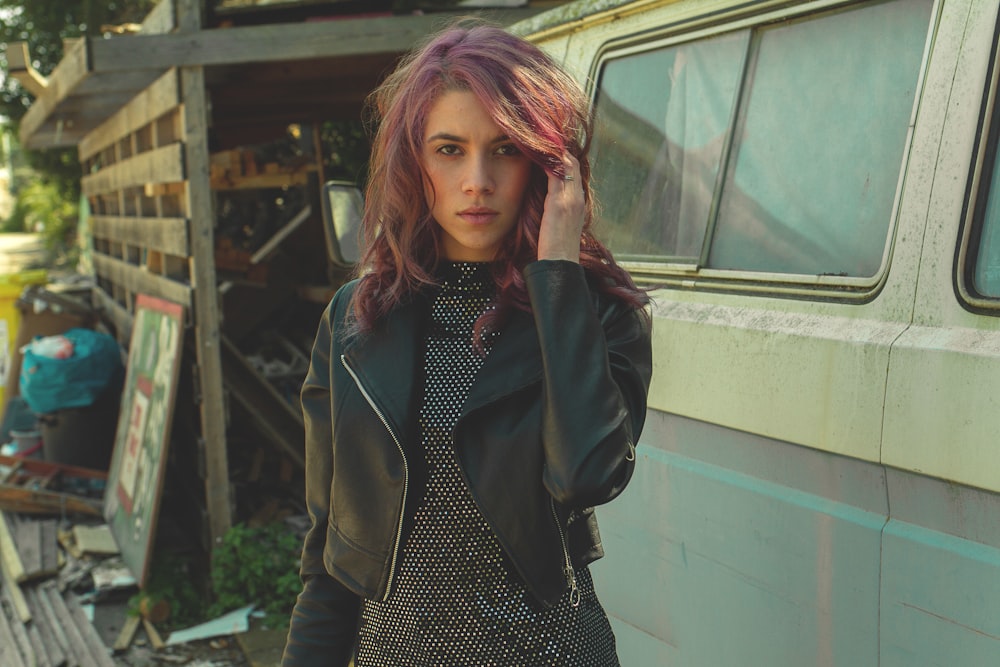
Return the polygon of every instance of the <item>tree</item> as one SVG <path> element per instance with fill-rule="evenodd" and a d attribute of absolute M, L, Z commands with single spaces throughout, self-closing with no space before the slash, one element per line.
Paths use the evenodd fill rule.
<path fill-rule="evenodd" d="M 6 55 L 7 45 L 12 42 L 27 42 L 33 67 L 47 77 L 63 57 L 63 39 L 101 35 L 104 26 L 141 21 L 155 4 L 156 0 L 0 0 L 0 71 L 5 75 L 8 69 Z M 75 209 L 80 198 L 79 181 L 81 173 L 75 150 L 25 151 L 22 156 L 32 170 L 26 182 L 17 182 L 13 185 L 19 194 L 15 214 L 10 220 L 0 222 L 6 231 L 38 221 L 46 228 L 47 243 L 53 248 L 61 242 L 69 242 L 75 227 L 72 216 L 66 213 Z M 6 116 L 16 135 L 21 119 L 33 103 L 33 96 L 11 77 L 0 75 L 0 117 Z"/>

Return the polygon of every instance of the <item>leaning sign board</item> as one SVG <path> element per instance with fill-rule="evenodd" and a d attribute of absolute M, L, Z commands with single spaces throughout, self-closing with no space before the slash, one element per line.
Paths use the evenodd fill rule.
<path fill-rule="evenodd" d="M 119 546 L 124 561 L 141 586 L 145 585 L 149 569 L 152 544 L 154 540 L 177 385 L 183 330 L 183 309 L 180 305 L 140 293 L 137 297 L 123 396 L 104 501 L 104 515 Z"/>

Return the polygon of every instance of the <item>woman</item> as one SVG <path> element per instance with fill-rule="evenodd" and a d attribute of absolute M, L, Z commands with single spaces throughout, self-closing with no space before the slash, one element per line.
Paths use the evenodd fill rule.
<path fill-rule="evenodd" d="M 377 129 L 363 223 L 365 247 L 361 276 L 338 291 L 321 321 L 302 395 L 307 437 L 306 492 L 312 523 L 302 553 L 303 586 L 292 616 L 283 665 L 409 667 L 455 665 L 618 665 L 613 636 L 586 566 L 603 555 L 592 508 L 619 495 L 631 476 L 651 370 L 647 299 L 589 231 L 592 209 L 588 180 L 589 103 L 576 83 L 536 47 L 493 26 L 458 22 L 412 53 L 373 95 Z"/>

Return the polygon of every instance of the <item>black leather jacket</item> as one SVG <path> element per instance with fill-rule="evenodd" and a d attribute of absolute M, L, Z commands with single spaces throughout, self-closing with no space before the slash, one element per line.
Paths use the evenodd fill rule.
<path fill-rule="evenodd" d="M 650 321 L 639 312 L 592 289 L 582 268 L 573 262 L 535 261 L 523 270 L 533 313 L 516 311 L 493 342 L 453 432 L 460 466 L 476 503 L 529 590 L 543 606 L 553 605 L 575 582 L 575 570 L 604 555 L 592 508 L 619 495 L 632 475 L 636 442 L 644 422 L 651 367 Z M 393 576 L 425 479 L 417 422 L 421 384 L 423 318 L 428 309 L 425 298 L 400 306 L 376 332 L 345 341 L 339 334 L 355 283 L 348 283 L 334 296 L 320 324 L 302 394 L 306 431 L 306 500 L 313 524 L 305 540 L 300 571 L 304 584 L 292 615 L 282 666 L 346 666 L 356 639 L 360 598 L 383 598 L 392 592 Z"/>

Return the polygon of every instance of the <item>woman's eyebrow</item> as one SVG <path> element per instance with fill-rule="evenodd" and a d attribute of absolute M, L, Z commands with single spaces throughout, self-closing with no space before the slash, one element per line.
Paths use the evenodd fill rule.
<path fill-rule="evenodd" d="M 426 138 L 425 142 L 437 141 L 441 140 L 459 143 L 464 143 L 468 142 L 468 139 L 445 132 L 438 132 Z M 489 142 L 492 144 L 502 143 L 510 140 L 509 135 L 499 135 Z"/>

